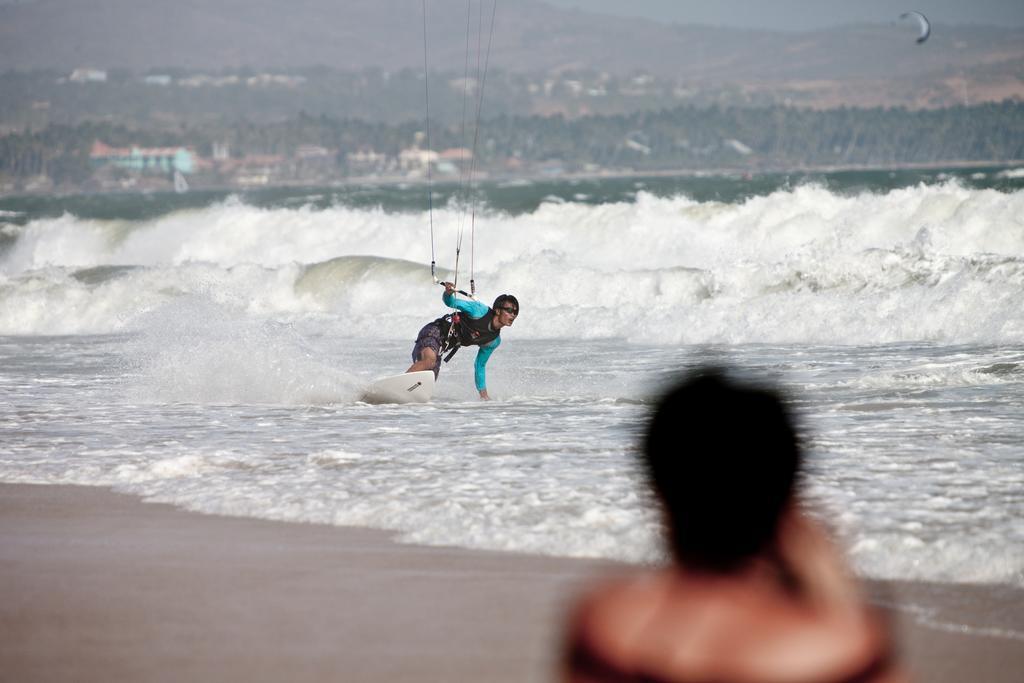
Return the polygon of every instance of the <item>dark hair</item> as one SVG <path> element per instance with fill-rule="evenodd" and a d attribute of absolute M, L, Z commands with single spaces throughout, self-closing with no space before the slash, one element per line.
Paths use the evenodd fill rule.
<path fill-rule="evenodd" d="M 491 309 L 496 311 L 502 305 L 510 302 L 515 306 L 518 311 L 519 307 L 519 303 L 515 296 L 508 294 L 500 294 L 495 300 Z"/>
<path fill-rule="evenodd" d="M 732 381 L 719 369 L 709 368 L 694 373 L 662 396 L 649 423 L 643 455 L 653 487 L 669 516 L 672 549 L 678 561 L 691 568 L 713 571 L 732 571 L 773 543 L 781 513 L 791 499 L 801 462 L 800 448 L 792 421 L 778 392 Z"/>

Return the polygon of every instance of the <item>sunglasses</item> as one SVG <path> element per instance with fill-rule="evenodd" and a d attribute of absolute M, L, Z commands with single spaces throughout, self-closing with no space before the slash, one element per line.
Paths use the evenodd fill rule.
<path fill-rule="evenodd" d="M 517 307 L 502 306 L 498 308 L 514 316 L 517 316 L 519 311 Z"/>

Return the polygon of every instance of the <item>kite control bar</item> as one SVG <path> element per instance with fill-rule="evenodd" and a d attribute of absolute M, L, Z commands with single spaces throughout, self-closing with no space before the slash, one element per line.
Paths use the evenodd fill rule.
<path fill-rule="evenodd" d="M 473 295 L 461 289 L 455 290 L 455 292 L 471 299 L 476 299 Z M 441 281 L 437 281 L 435 277 L 435 282 L 441 286 L 446 287 L 450 284 L 454 287 L 454 284 L 445 282 Z"/>

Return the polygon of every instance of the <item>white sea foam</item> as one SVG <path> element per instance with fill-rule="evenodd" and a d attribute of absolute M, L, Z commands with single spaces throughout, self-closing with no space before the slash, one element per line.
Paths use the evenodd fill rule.
<path fill-rule="evenodd" d="M 115 476 L 121 483 L 128 484 L 164 479 L 174 479 L 182 477 L 196 477 L 210 471 L 214 466 L 210 460 L 198 455 L 183 455 L 175 457 L 161 459 L 143 466 L 135 464 L 125 464 L 116 469 Z"/>
<path fill-rule="evenodd" d="M 469 358 L 459 357 L 443 371 L 436 403 L 413 406 L 370 406 L 355 401 L 365 377 L 399 371 L 407 361 L 408 341 L 360 346 L 350 339 L 314 334 L 195 297 L 183 297 L 155 310 L 134 335 L 1 340 L 2 386 L 9 400 L 0 406 L 0 480 L 105 485 L 194 510 L 291 521 L 366 526 L 395 530 L 403 541 L 647 562 L 662 558 L 657 513 L 634 458 L 646 400 L 666 373 L 697 352 L 595 340 L 509 341 L 491 363 L 489 378 L 495 402 L 475 401 Z M 798 399 L 808 436 L 808 496 L 841 533 L 860 572 L 873 577 L 1024 585 L 1024 530 L 1018 514 L 1024 481 L 1019 437 L 1022 405 L 1019 343 L 1015 349 L 905 345 L 886 347 L 745 346 L 732 349 L 746 367 L 782 368 Z M 926 379 L 904 380 L 900 368 Z"/>
<path fill-rule="evenodd" d="M 1024 317 L 1017 296 L 1024 288 L 1024 194 L 968 189 L 951 182 L 849 197 L 810 184 L 730 205 L 640 194 L 635 202 L 597 205 L 547 202 L 528 215 L 484 214 L 477 219 L 473 273 L 483 293 L 516 292 L 525 308 L 516 333 L 528 337 L 558 336 L 551 319 L 585 337 L 622 337 L 667 343 L 771 341 L 776 342 L 867 343 L 923 340 L 997 343 L 1024 337 Z M 231 200 L 205 209 L 184 211 L 133 224 L 84 220 L 68 216 L 29 222 L 0 261 L 0 334 L 104 332 L 135 328 L 137 317 L 177 296 L 204 293 L 219 302 L 271 316 L 319 313 L 378 337 L 408 337 L 411 319 L 437 307 L 437 291 L 427 286 L 430 245 L 425 215 L 345 208 L 260 209 Z M 436 211 L 438 263 L 451 268 L 455 234 L 466 218 L 456 209 Z M 114 266 L 137 266 L 100 282 L 80 281 L 79 271 Z M 468 284 L 467 254 L 463 253 L 460 283 Z"/>
<path fill-rule="evenodd" d="M 998 538 L 950 539 L 935 539 L 926 541 L 913 534 L 896 535 L 884 534 L 858 539 L 850 549 L 850 555 L 860 572 L 866 575 L 882 578 L 908 580 L 927 580 L 944 582 L 1024 584 L 1024 549 L 1010 544 L 1000 543 Z M 979 564 L 977 556 L 979 547 L 986 547 L 985 562 Z"/>

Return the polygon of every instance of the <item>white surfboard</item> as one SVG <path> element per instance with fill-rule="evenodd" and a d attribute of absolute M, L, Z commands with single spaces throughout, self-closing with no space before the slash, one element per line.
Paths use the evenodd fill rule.
<path fill-rule="evenodd" d="M 392 403 L 424 403 L 429 401 L 433 392 L 435 381 L 434 373 L 430 370 L 426 370 L 393 376 L 380 379 L 370 384 L 365 390 L 361 398 L 364 402 L 375 404 Z"/>

